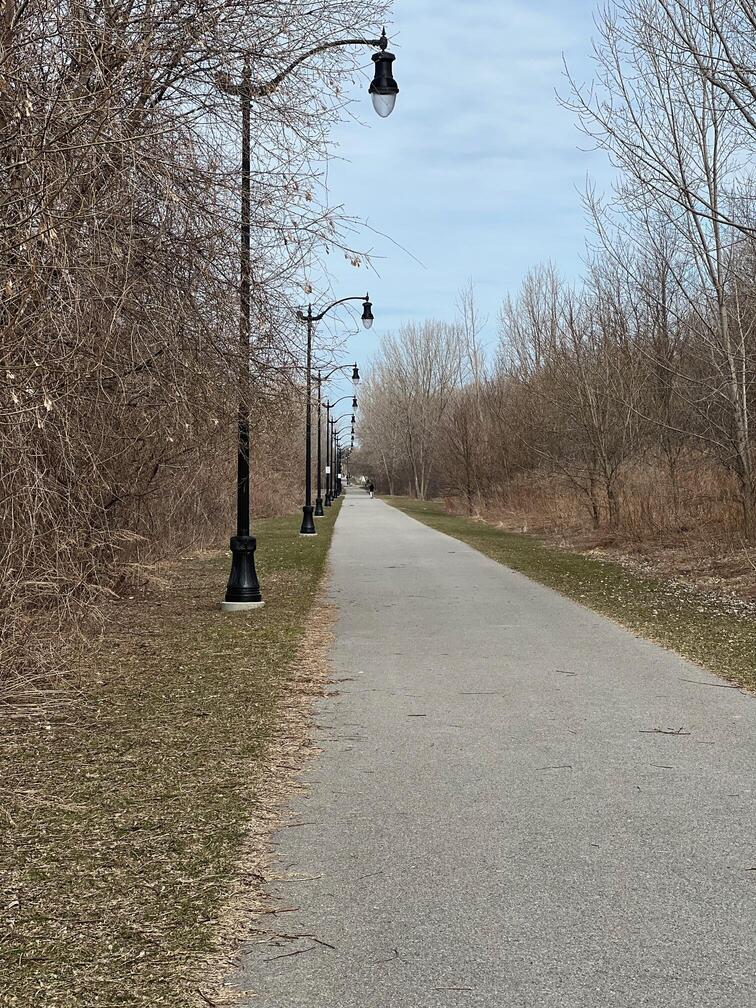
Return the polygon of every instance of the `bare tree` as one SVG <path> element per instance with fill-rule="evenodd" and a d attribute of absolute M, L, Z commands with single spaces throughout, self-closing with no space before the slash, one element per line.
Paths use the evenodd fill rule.
<path fill-rule="evenodd" d="M 694 398 L 699 412 L 706 412 L 713 429 L 700 435 L 719 447 L 721 459 L 738 475 L 745 533 L 752 534 L 756 496 L 753 448 L 750 434 L 751 380 L 754 364 L 752 330 L 753 322 L 744 293 L 744 269 L 751 261 L 752 221 L 744 195 L 744 123 L 732 80 L 723 86 L 723 68 L 731 56 L 720 17 L 724 3 L 693 3 L 686 8 L 687 26 L 694 29 L 695 58 L 681 59 L 679 23 L 669 17 L 675 6 L 641 0 L 608 7 L 599 23 L 599 37 L 595 49 L 599 69 L 597 87 L 588 93 L 575 85 L 572 105 L 579 113 L 585 130 L 605 148 L 623 172 L 617 187 L 617 200 L 636 226 L 629 233 L 642 236 L 642 245 L 654 248 L 661 233 L 666 243 L 672 235 L 683 267 L 672 276 L 677 289 L 687 298 L 690 323 L 710 365 L 705 385 Z M 691 387 L 704 376 L 690 372 L 686 378 Z"/>
<path fill-rule="evenodd" d="M 442 424 L 459 377 L 461 344 L 459 326 L 428 320 L 422 324 L 408 323 L 396 334 L 388 334 L 381 340 L 380 357 L 372 373 L 372 394 L 368 401 L 364 419 L 362 447 L 371 457 L 380 457 L 386 449 L 372 438 L 380 438 L 390 424 L 398 432 L 401 439 L 401 465 L 396 452 L 392 452 L 394 472 L 402 468 L 407 474 L 409 492 L 421 499 L 427 499 L 437 473 L 437 466 L 443 434 Z"/>

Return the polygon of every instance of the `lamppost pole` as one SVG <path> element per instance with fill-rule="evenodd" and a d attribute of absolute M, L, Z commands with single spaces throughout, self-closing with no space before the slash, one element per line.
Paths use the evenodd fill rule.
<path fill-rule="evenodd" d="M 332 505 L 331 486 L 331 426 L 330 413 L 331 407 L 330 403 L 326 403 L 326 486 L 325 505 L 330 507 Z"/>
<path fill-rule="evenodd" d="M 321 473 L 322 462 L 321 453 L 321 433 L 322 385 L 321 370 L 317 371 L 317 387 L 318 391 L 317 402 L 317 424 L 318 428 L 317 447 L 317 486 L 315 516 L 318 517 L 324 516 L 322 492 Z"/>
<path fill-rule="evenodd" d="M 233 612 L 262 607 L 263 603 L 255 566 L 256 539 L 250 534 L 250 497 L 249 350 L 251 323 L 251 312 L 250 137 L 251 61 L 249 55 L 245 56 L 240 92 L 242 128 L 240 282 L 240 332 L 239 345 L 240 361 L 238 421 L 237 482 L 237 520 L 236 535 L 231 538 L 232 565 L 222 609 Z"/>
<path fill-rule="evenodd" d="M 339 495 L 339 482 L 338 478 L 339 470 L 339 445 L 336 434 L 336 419 L 331 420 L 331 428 L 334 441 L 331 450 L 331 472 L 332 500 L 336 500 Z"/>
<path fill-rule="evenodd" d="M 309 536 L 317 534 L 313 518 L 312 491 L 312 434 L 311 425 L 312 399 L 311 395 L 312 375 L 312 357 L 313 315 L 311 303 L 308 307 L 306 319 L 307 325 L 306 385 L 306 422 L 305 473 L 305 503 L 303 507 L 303 518 L 300 530 L 300 535 Z"/>

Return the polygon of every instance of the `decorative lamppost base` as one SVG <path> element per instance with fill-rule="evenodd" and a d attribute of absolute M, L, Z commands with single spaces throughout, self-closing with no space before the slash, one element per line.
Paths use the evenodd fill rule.
<path fill-rule="evenodd" d="M 232 564 L 225 599 L 221 604 L 221 610 L 227 612 L 240 612 L 264 606 L 255 567 L 256 538 L 249 536 L 233 536 L 231 540 Z"/>
<path fill-rule="evenodd" d="M 330 493 L 327 493 L 325 499 L 324 504 L 325 502 L 325 506 L 330 507 L 332 506 L 332 501 Z"/>
<path fill-rule="evenodd" d="M 222 601 L 220 605 L 221 612 L 233 613 L 244 612 L 256 609 L 260 609 L 265 606 L 265 602 L 262 600 L 258 602 L 241 602 L 241 603 Z"/>
<path fill-rule="evenodd" d="M 317 535 L 317 531 L 315 527 L 313 516 L 314 509 L 312 505 L 305 505 L 303 508 L 303 518 L 300 530 L 300 535 L 307 536 Z"/>
<path fill-rule="evenodd" d="M 314 513 L 315 517 L 320 517 L 324 516 L 323 503 L 323 497 L 317 497 L 316 500 L 315 511 Z"/>

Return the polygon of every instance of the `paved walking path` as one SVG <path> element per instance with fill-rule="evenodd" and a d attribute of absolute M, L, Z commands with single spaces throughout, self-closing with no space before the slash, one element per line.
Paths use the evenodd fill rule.
<path fill-rule="evenodd" d="M 340 609 L 335 658 L 340 695 L 319 702 L 317 741 L 323 749 L 309 772 L 310 793 L 296 800 L 288 827 L 279 834 L 280 870 L 291 877 L 274 890 L 283 907 L 299 909 L 270 917 L 272 931 L 308 937 L 257 945 L 244 960 L 245 984 L 260 995 L 248 1004 L 281 1008 L 478 1008 L 640 1008 L 743 1008 L 756 1003 L 756 850 L 754 846 L 754 772 L 756 765 L 756 702 L 712 676 L 368 496 L 352 490 L 346 497 L 332 548 L 333 596 Z M 679 735 L 655 733 L 656 729 L 682 729 Z"/>

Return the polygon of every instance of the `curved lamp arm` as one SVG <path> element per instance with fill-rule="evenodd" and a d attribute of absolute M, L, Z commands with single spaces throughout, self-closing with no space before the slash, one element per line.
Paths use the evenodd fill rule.
<path fill-rule="evenodd" d="M 312 314 L 312 308 L 310 307 L 307 315 L 301 311 L 296 311 L 296 317 L 301 321 L 319 322 L 334 308 L 344 303 L 352 301 L 360 301 L 369 303 L 369 293 L 364 296 L 353 296 L 340 299 L 331 303 L 317 315 Z"/>
<path fill-rule="evenodd" d="M 334 367 L 333 369 L 326 374 L 322 376 L 322 382 L 324 383 L 328 381 L 336 372 L 346 370 L 355 366 L 352 362 Z M 347 395 L 344 399 L 349 398 Z"/>
<path fill-rule="evenodd" d="M 327 402 L 322 405 L 329 407 L 329 409 L 333 409 L 342 402 L 351 399 L 356 398 L 352 396 L 344 396 L 332 403 Z M 353 410 L 359 407 L 353 406 Z"/>
<path fill-rule="evenodd" d="M 220 90 L 228 94 L 240 96 L 257 97 L 265 97 L 274 93 L 282 82 L 299 66 L 312 56 L 336 47 L 355 45 L 364 45 L 383 48 L 382 40 L 354 39 L 348 39 L 329 42 L 313 48 L 304 53 L 268 82 L 254 82 L 234 84 L 229 75 L 223 72 L 216 74 L 215 80 Z M 246 53 L 245 59 L 250 60 L 250 54 Z"/>
<path fill-rule="evenodd" d="M 355 362 L 349 362 L 335 367 L 325 374 L 321 374 L 321 383 L 324 384 L 337 372 L 347 370 L 356 366 Z M 285 365 L 288 371 L 300 372 L 306 374 L 306 366 L 298 363 L 295 359 Z M 314 375 L 318 372 L 322 372 L 322 367 L 313 366 L 312 371 Z M 351 398 L 348 396 L 345 398 Z"/>
<path fill-rule="evenodd" d="M 355 301 L 369 302 L 369 293 L 364 296 L 356 296 L 343 298 L 333 302 L 324 309 L 317 315 L 313 317 L 313 321 L 320 321 L 334 308 L 344 303 Z"/>
<path fill-rule="evenodd" d="M 250 88 L 251 96 L 258 97 L 268 96 L 274 92 L 287 76 L 310 57 L 337 47 L 352 46 L 367 46 L 385 50 L 387 46 L 387 40 L 384 32 L 383 36 L 379 39 L 348 39 L 334 41 L 322 44 L 311 49 L 300 56 L 270 81 L 266 83 L 251 83 Z"/>

